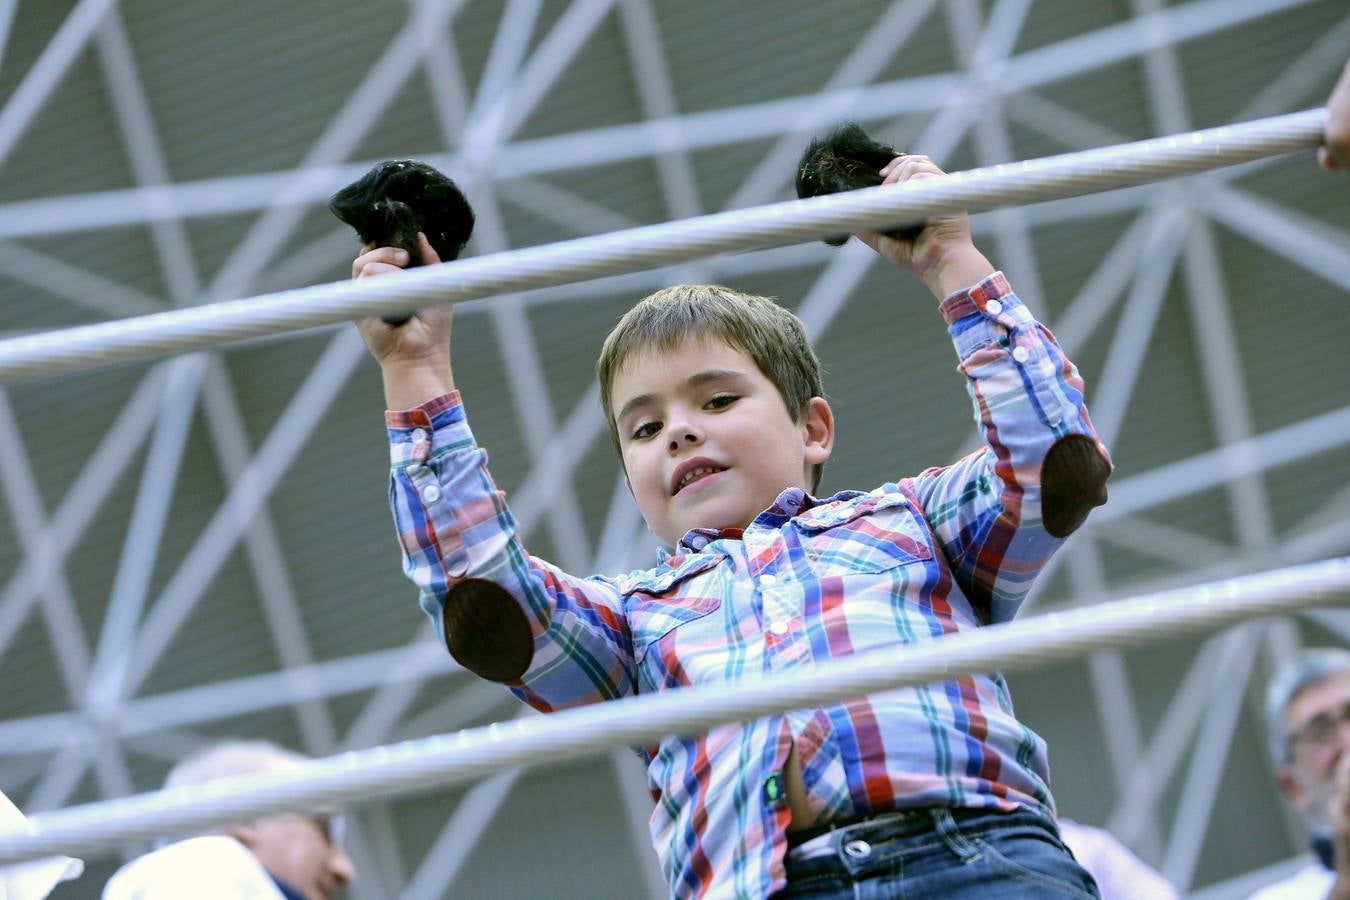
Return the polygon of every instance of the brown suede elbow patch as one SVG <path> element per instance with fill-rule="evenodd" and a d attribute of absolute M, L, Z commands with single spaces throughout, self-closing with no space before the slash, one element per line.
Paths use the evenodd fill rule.
<path fill-rule="evenodd" d="M 1044 459 L 1042 470 L 1042 519 L 1046 531 L 1053 537 L 1062 538 L 1071 534 L 1084 522 L 1091 509 L 1107 502 L 1106 482 L 1111 470 L 1110 465 L 1091 438 L 1079 433 L 1059 439 L 1051 448 Z"/>
<path fill-rule="evenodd" d="M 530 627 L 524 612 L 508 591 L 496 583 L 485 579 L 468 578 L 448 590 L 443 607 L 443 636 L 449 653 L 462 666 L 482 678 L 498 682 L 517 682 L 527 670 L 533 656 L 533 640 Z"/>

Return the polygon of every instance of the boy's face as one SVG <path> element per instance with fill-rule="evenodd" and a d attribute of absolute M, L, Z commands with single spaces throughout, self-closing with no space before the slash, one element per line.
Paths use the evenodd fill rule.
<path fill-rule="evenodd" d="M 771 504 L 782 490 L 794 486 L 809 489 L 811 467 L 828 459 L 833 439 L 833 416 L 825 399 L 812 398 L 800 422 L 794 422 L 778 390 L 748 355 L 714 338 L 691 336 L 670 351 L 648 348 L 629 357 L 615 375 L 611 394 L 628 485 L 650 529 L 671 547 L 691 528 L 742 528 Z"/>

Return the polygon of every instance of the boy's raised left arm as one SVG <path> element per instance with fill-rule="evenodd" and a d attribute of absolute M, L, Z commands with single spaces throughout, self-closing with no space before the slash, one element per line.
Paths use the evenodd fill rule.
<path fill-rule="evenodd" d="M 1039 323 L 972 241 L 968 217 L 965 213 L 932 219 L 912 241 L 870 232 L 858 234 L 875 252 L 919 277 L 938 300 L 949 327 L 986 446 L 953 465 L 927 470 L 912 481 L 914 491 L 960 586 L 989 622 L 1009 620 L 1056 548 L 1106 497 L 1105 482 L 1112 466 L 1086 412 L 1082 379 L 1051 333 Z M 899 156 L 882 171 L 887 185 L 944 176 L 941 170 L 925 156 Z"/>

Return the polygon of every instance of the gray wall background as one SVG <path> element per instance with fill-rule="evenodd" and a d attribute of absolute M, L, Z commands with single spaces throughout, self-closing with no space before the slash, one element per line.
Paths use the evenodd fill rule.
<path fill-rule="evenodd" d="M 213 3 L 158 0 L 0 0 L 0 330 L 6 337 L 347 277 L 355 240 L 326 213 L 323 198 L 382 158 L 416 156 L 440 165 L 462 183 L 481 216 L 471 255 L 789 198 L 796 155 L 811 134 L 847 117 L 953 171 L 1293 111 L 1322 103 L 1350 48 L 1350 14 L 1336 0 L 850 0 L 840 3 L 637 0 Z M 505 692 L 456 671 L 427 631 L 399 567 L 385 503 L 386 454 L 378 373 L 348 326 L 170 360 L 4 384 L 0 404 L 0 788 L 30 813 L 156 788 L 173 760 L 224 735 L 265 736 L 318 756 L 471 726 L 517 714 Z M 1066 345 L 1088 380 L 1093 414 L 1115 453 L 1112 497 L 1041 580 L 1027 615 L 1345 553 L 1350 547 L 1349 179 L 1320 173 L 1307 153 L 1181 181 L 975 217 L 977 241 Z M 675 280 L 715 280 L 778 297 L 808 318 L 826 366 L 841 439 L 822 490 L 868 486 L 952 459 L 975 438 L 943 325 L 924 289 L 855 245 L 832 251 L 818 243 L 463 306 L 457 318 L 456 373 L 500 486 L 541 502 L 521 513 L 532 550 L 575 570 L 623 570 L 648 563 L 653 545 L 622 489 L 594 399 L 592 365 L 608 325 L 640 295 Z M 1270 669 L 1302 645 L 1345 643 L 1350 617 L 1334 610 L 1057 666 L 1011 679 L 1019 714 L 1050 741 L 1055 792 L 1065 815 L 1109 828 L 1184 889 L 1237 894 L 1225 881 L 1296 855 L 1303 839 L 1276 796 L 1262 749 L 1258 696 Z M 363 874 L 354 897 L 633 897 L 660 890 L 644 829 L 648 803 L 639 762 L 621 749 L 608 758 L 360 808 L 351 845 Z M 97 860 L 57 897 L 94 897 L 117 860 Z M 264 478 L 265 502 L 239 512 L 240 474 Z M 561 478 L 541 472 L 538 461 L 559 454 L 569 461 Z"/>

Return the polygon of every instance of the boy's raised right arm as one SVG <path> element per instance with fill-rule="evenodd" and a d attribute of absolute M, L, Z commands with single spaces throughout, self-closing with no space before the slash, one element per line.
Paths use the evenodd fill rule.
<path fill-rule="evenodd" d="M 447 304 L 421 309 L 403 325 L 392 327 L 375 316 L 358 323 L 363 338 L 382 370 L 392 462 L 389 498 L 408 576 L 418 586 L 420 602 L 456 660 L 480 676 L 505 683 L 532 706 L 546 711 L 625 695 L 635 690 L 635 663 L 621 593 L 611 579 L 577 579 L 526 553 L 519 540 L 516 523 L 486 468 L 486 454 L 475 442 L 454 384 L 450 347 L 453 307 Z M 402 250 L 375 247 L 353 262 L 353 278 L 377 277 L 397 271 L 409 261 Z M 424 265 L 440 262 L 424 236 L 419 236 Z"/>

